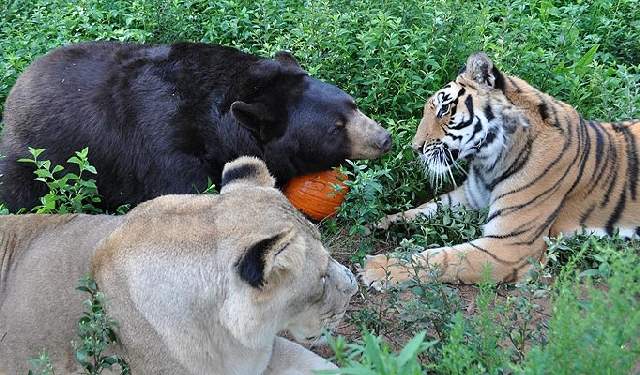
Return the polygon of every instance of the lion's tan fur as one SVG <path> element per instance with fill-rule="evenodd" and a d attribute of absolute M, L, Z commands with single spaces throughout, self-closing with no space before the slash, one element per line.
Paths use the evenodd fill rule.
<path fill-rule="evenodd" d="M 324 326 L 335 324 L 340 319 L 355 288 L 353 275 L 330 257 L 320 242 L 318 230 L 303 218 L 273 186 L 273 179 L 250 176 L 223 189 L 220 195 L 164 196 L 142 204 L 124 216 L 52 215 L 7 216 L 0 219 L 1 248 L 0 293 L 0 373 L 26 373 L 27 359 L 47 348 L 61 374 L 76 371 L 70 343 L 75 333 L 75 324 L 82 311 L 82 294 L 74 290 L 77 279 L 90 270 L 102 291 L 107 295 L 107 312 L 119 322 L 118 336 L 122 344 L 115 349 L 128 360 L 134 374 L 311 374 L 311 369 L 336 367 L 302 347 L 275 335 L 286 328 L 299 338 L 317 335 Z M 265 258 L 265 284 L 261 287 L 252 287 L 239 277 L 237 266 L 245 251 L 257 241 L 285 232 L 279 250 L 269 252 Z M 255 163 L 255 159 L 243 158 L 234 164 Z M 331 319 L 320 319 L 328 311 Z M 260 162 L 260 172 L 267 168 Z M 326 288 L 321 282 L 326 275 Z"/>

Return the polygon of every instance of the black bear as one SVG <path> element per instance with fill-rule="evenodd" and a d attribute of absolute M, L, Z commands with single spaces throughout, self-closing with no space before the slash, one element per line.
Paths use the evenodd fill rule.
<path fill-rule="evenodd" d="M 37 60 L 19 77 L 6 102 L 4 114 L 5 125 L 0 146 L 2 183 L 0 187 L 0 200 L 12 210 L 33 207 L 44 192 L 44 184 L 34 181 L 33 167 L 16 161 L 28 155 L 28 146 L 47 149 L 41 158 L 61 164 L 77 150 L 88 147 L 90 162 L 98 169 L 97 184 L 104 210 L 113 210 L 125 203 L 135 204 L 163 194 L 203 191 L 209 178 L 219 186 L 222 169 L 225 163 L 243 155 L 257 156 L 264 159 L 280 187 L 294 176 L 330 168 L 347 159 L 369 159 L 379 157 L 391 148 L 391 136 L 382 127 L 359 111 L 352 97 L 336 87 L 309 76 L 290 53 L 278 52 L 273 59 L 266 59 L 228 47 L 198 43 L 180 43 L 168 45 L 146 45 L 111 42 L 92 42 L 58 48 Z"/>

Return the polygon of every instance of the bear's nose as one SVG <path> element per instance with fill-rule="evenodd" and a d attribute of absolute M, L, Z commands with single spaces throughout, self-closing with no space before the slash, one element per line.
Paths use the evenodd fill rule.
<path fill-rule="evenodd" d="M 388 132 L 376 142 L 376 146 L 380 149 L 385 153 L 390 150 L 392 144 L 392 140 L 391 136 Z"/>

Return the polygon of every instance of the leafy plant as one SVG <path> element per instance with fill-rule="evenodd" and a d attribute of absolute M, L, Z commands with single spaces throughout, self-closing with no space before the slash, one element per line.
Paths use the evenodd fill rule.
<path fill-rule="evenodd" d="M 320 371 L 316 373 L 322 374 L 363 375 L 419 375 L 423 373 L 423 368 L 418 359 L 419 355 L 435 343 L 433 342 L 425 342 L 426 332 L 420 332 L 406 344 L 400 352 L 395 354 L 390 349 L 380 338 L 369 333 L 364 334 L 362 343 L 357 343 L 345 345 L 341 338 L 329 340 L 329 344 L 336 353 L 337 357 L 341 359 L 342 367 L 338 370 Z"/>
<path fill-rule="evenodd" d="M 640 326 L 640 256 L 639 247 L 624 249 L 604 245 L 599 253 L 605 255 L 609 266 L 609 276 L 605 277 L 606 285 L 599 282 L 601 275 L 587 275 L 572 267 L 563 271 L 555 288 L 553 316 L 549 322 L 548 343 L 532 348 L 523 365 L 523 373 L 532 374 L 564 374 L 587 373 L 609 374 L 618 373 L 633 373 L 639 363 L 640 355 L 640 338 L 638 334 Z"/>
<path fill-rule="evenodd" d="M 60 165 L 53 166 L 49 160 L 39 160 L 38 157 L 46 150 L 42 149 L 35 149 L 30 147 L 29 151 L 32 157 L 17 160 L 20 162 L 34 165 L 35 169 L 36 181 L 40 181 L 47 185 L 48 191 L 40 200 L 40 204 L 31 210 L 36 213 L 69 213 L 78 212 L 97 213 L 102 211 L 92 205 L 101 202 L 94 179 L 85 179 L 83 175 L 87 173 L 97 174 L 96 169 L 88 161 L 88 147 L 76 152 L 67 162 L 77 167 L 79 173 L 68 172 L 63 175 L 64 167 Z"/>
<path fill-rule="evenodd" d="M 48 354 L 46 351 L 42 351 L 38 357 L 33 358 L 29 359 L 29 368 L 28 375 L 55 375 L 55 372 Z"/>
<path fill-rule="evenodd" d="M 83 301 L 84 311 L 77 324 L 77 333 L 79 340 L 72 343 L 75 349 L 75 360 L 87 375 L 99 375 L 106 369 L 114 371 L 119 370 L 120 375 L 130 375 L 129 364 L 120 356 L 115 354 L 108 354 L 110 346 L 118 343 L 115 331 L 117 327 L 117 322 L 108 316 L 105 310 L 105 295 L 99 291 L 96 283 L 89 275 L 85 275 L 78 282 L 77 290 L 89 293 L 89 298 Z M 38 357 L 29 360 L 29 375 L 56 375 L 47 351 L 43 351 Z"/>
<path fill-rule="evenodd" d="M 448 337 L 452 319 L 462 306 L 462 302 L 457 289 L 436 280 L 440 270 L 433 268 L 425 269 L 422 265 L 415 264 L 411 280 L 396 287 L 401 291 L 408 291 L 412 297 L 399 303 L 398 310 L 400 320 L 410 327 L 418 327 L 422 329 L 426 329 L 431 332 L 435 339 L 442 341 Z M 431 281 L 424 281 L 419 275 L 430 275 Z"/>
<path fill-rule="evenodd" d="M 487 210 L 475 210 L 467 209 L 461 206 L 453 206 L 439 205 L 435 215 L 421 216 L 409 222 L 400 222 L 392 226 L 390 230 L 386 231 L 385 235 L 393 239 L 400 240 L 400 245 L 395 251 L 402 253 L 415 252 L 416 250 L 454 245 L 472 240 L 482 236 L 482 225 L 486 220 Z"/>
<path fill-rule="evenodd" d="M 217 194 L 216 186 L 215 185 L 210 178 L 207 178 L 207 185 L 205 189 L 201 192 L 199 193 L 204 194 Z"/>
<path fill-rule="evenodd" d="M 106 355 L 105 353 L 110 345 L 118 343 L 117 338 L 114 331 L 118 324 L 107 315 L 104 307 L 105 301 L 105 297 L 103 293 L 99 291 L 95 281 L 88 276 L 84 276 L 79 282 L 77 290 L 89 293 L 90 297 L 83 302 L 85 310 L 77 325 L 78 331 L 79 341 L 74 343 L 75 349 L 75 359 L 82 367 L 87 375 L 96 375 L 101 374 L 104 369 L 110 369 L 115 365 L 119 366 L 121 375 L 126 375 L 130 373 L 128 364 L 123 358 L 117 355 Z"/>

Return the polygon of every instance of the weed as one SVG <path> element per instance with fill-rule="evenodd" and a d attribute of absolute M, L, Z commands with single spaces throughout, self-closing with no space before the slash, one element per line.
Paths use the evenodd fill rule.
<path fill-rule="evenodd" d="M 74 344 L 75 350 L 75 359 L 82 367 L 87 375 L 96 375 L 101 374 L 104 369 L 110 369 L 115 365 L 120 366 L 120 375 L 127 375 L 130 373 L 128 365 L 124 359 L 117 355 L 104 355 L 110 345 L 118 343 L 117 338 L 114 331 L 118 324 L 106 314 L 105 307 L 105 297 L 103 293 L 99 291 L 97 285 L 89 276 L 85 276 L 80 280 L 77 290 L 89 293 L 90 297 L 83 302 L 85 309 L 83 315 L 78 322 L 78 335 L 80 340 Z"/>
<path fill-rule="evenodd" d="M 598 245 L 602 246 L 599 252 L 606 258 L 609 276 L 604 278 L 600 275 L 586 275 L 578 269 L 570 267 L 562 271 L 555 288 L 553 316 L 549 322 L 548 341 L 545 345 L 536 346 L 529 352 L 523 367 L 523 372 L 529 374 L 544 374 L 548 373 L 561 374 L 590 373 L 606 374 L 621 373 L 630 373 L 640 358 L 640 342 L 638 334 L 640 325 L 640 265 L 640 253 L 637 248 L 623 249 L 609 246 L 606 239 Z"/>
<path fill-rule="evenodd" d="M 100 375 L 105 369 L 114 371 L 119 368 L 119 375 L 130 375 L 130 370 L 128 364 L 121 356 L 113 354 L 107 356 L 110 346 L 118 343 L 115 331 L 117 324 L 113 319 L 108 316 L 105 310 L 105 295 L 99 291 L 96 283 L 89 275 L 85 275 L 78 282 L 77 290 L 89 293 L 89 298 L 83 301 L 84 311 L 77 324 L 78 342 L 72 342 L 75 350 L 75 360 L 87 375 Z M 30 369 L 28 375 L 56 375 L 47 351 L 43 351 L 38 357 L 29 360 Z"/>
<path fill-rule="evenodd" d="M 97 171 L 88 161 L 88 147 L 76 152 L 67 162 L 77 167 L 78 173 L 68 172 L 63 175 L 64 167 L 60 165 L 53 166 L 49 160 L 38 160 L 38 157 L 46 150 L 29 148 L 31 158 L 18 159 L 19 162 L 35 165 L 35 180 L 45 183 L 49 192 L 39 199 L 41 204 L 34 207 L 31 212 L 40 213 L 69 213 L 78 212 L 97 213 L 101 211 L 92 204 L 101 202 L 94 179 L 84 179 L 83 174 L 90 173 L 96 175 Z"/>
<path fill-rule="evenodd" d="M 52 364 L 48 354 L 46 351 L 42 351 L 38 357 L 33 358 L 29 359 L 29 368 L 28 375 L 55 375 L 55 371 Z"/>
<path fill-rule="evenodd" d="M 345 345 L 344 339 L 329 339 L 329 345 L 337 354 L 340 359 L 341 370 L 318 371 L 317 374 L 367 375 L 419 375 L 423 373 L 423 369 L 418 359 L 419 355 L 435 343 L 425 341 L 426 333 L 420 332 L 408 342 L 400 352 L 396 354 L 391 351 L 389 346 L 380 340 L 380 338 L 369 333 L 364 333 L 362 343 L 357 343 Z"/>

